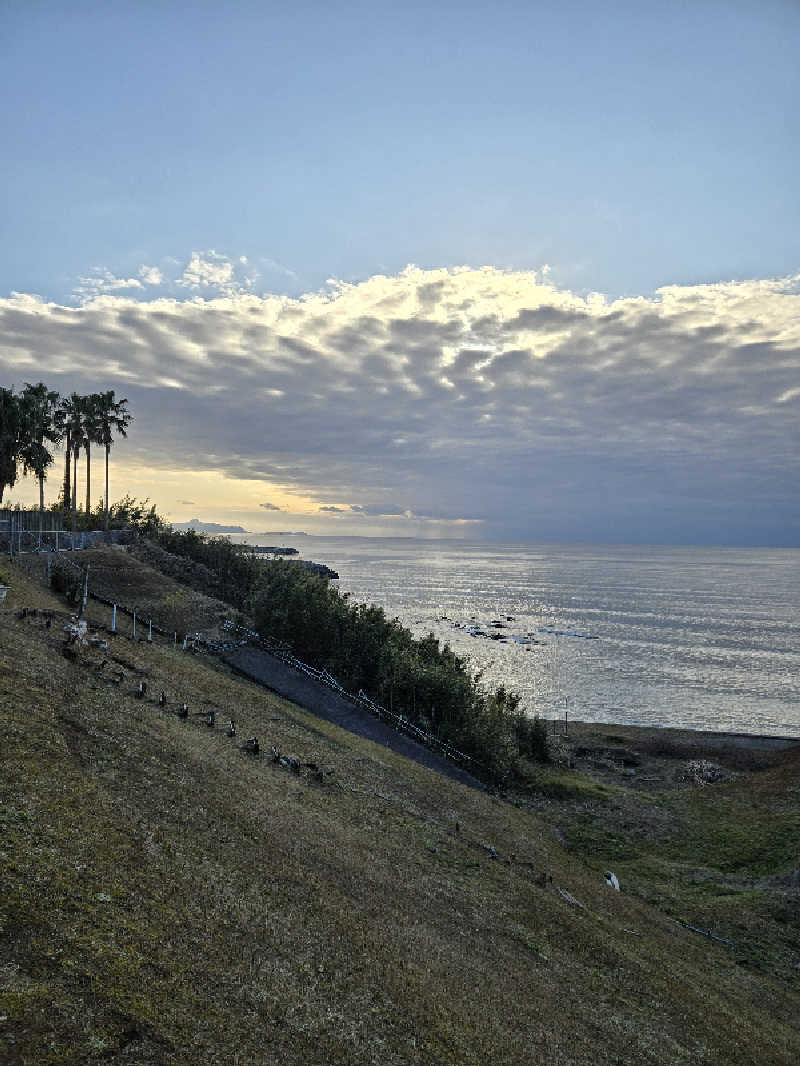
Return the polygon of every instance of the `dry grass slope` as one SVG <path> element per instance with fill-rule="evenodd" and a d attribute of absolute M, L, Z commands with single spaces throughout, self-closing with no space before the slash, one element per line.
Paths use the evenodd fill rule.
<path fill-rule="evenodd" d="M 13 590 L 0 611 L 0 726 L 2 733 L 0 876 L 0 1058 L 3 1063 L 224 1064 L 559 1064 L 786 1064 L 800 1060 L 797 986 L 737 965 L 730 953 L 670 923 L 646 901 L 608 890 L 590 863 L 563 850 L 548 823 L 535 814 L 459 785 L 327 724 L 196 657 L 116 636 L 105 653 L 86 649 L 72 662 L 61 653 L 65 608 L 33 579 L 12 567 Z M 299 772 L 242 753 L 239 742 L 253 733 L 261 743 L 330 772 L 320 782 L 306 766 Z M 171 712 L 184 699 L 192 712 L 218 710 L 218 728 Z M 21 606 L 61 612 L 49 629 L 42 615 L 16 616 Z M 238 737 L 223 735 L 228 716 L 237 720 Z M 134 695 L 140 679 L 149 685 L 144 701 Z M 164 710 L 156 700 L 162 688 L 170 701 Z"/>

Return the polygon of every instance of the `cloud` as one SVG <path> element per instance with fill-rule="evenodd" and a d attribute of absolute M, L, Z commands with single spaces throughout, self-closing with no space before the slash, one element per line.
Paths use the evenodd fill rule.
<path fill-rule="evenodd" d="M 196 505 L 195 501 L 184 500 L 181 500 L 177 501 L 180 505 L 189 506 L 196 506 Z"/>
<path fill-rule="evenodd" d="M 235 261 L 213 250 L 201 253 L 193 252 L 191 257 L 176 285 L 181 288 L 194 290 L 198 292 L 218 294 L 227 296 L 241 294 L 252 290 L 259 276 L 259 272 L 251 269 L 249 273 L 241 269 L 248 266 L 247 256 L 241 256 Z"/>
<path fill-rule="evenodd" d="M 139 268 L 139 276 L 146 285 L 155 286 L 160 286 L 164 280 L 162 272 L 158 267 L 144 265 Z"/>
<path fill-rule="evenodd" d="M 273 512 L 278 512 L 282 510 L 282 508 L 270 502 L 264 502 L 258 505 L 263 509 Z"/>
<path fill-rule="evenodd" d="M 142 465 L 218 469 L 230 477 L 260 481 L 326 504 L 318 512 L 343 522 L 366 518 L 407 528 L 460 529 L 467 520 L 482 521 L 492 535 L 518 538 L 655 539 L 800 539 L 797 455 L 800 450 L 800 295 L 798 277 L 664 287 L 651 296 L 614 300 L 557 289 L 545 276 L 486 269 L 407 270 L 354 283 L 337 282 L 297 298 L 256 294 L 237 280 L 237 264 L 215 253 L 193 254 L 181 277 L 192 299 L 140 299 L 103 285 L 78 308 L 49 303 L 24 293 L 0 301 L 0 373 L 10 383 L 41 372 L 41 353 L 47 352 L 47 382 L 62 391 L 124 390 L 137 420 L 126 449 Z"/>
<path fill-rule="evenodd" d="M 81 302 L 89 302 L 106 293 L 113 293 L 126 290 L 134 290 L 143 288 L 142 282 L 137 278 L 131 278 L 125 279 L 116 277 L 112 272 L 104 268 L 96 267 L 88 276 L 82 276 L 74 290 L 75 295 Z"/>

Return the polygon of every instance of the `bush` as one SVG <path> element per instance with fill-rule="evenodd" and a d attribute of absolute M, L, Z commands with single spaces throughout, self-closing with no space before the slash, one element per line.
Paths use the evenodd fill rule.
<path fill-rule="evenodd" d="M 518 710 L 520 698 L 501 687 L 493 694 L 484 693 L 462 659 L 430 634 L 418 640 L 396 619 L 388 619 L 381 607 L 350 603 L 348 595 L 331 586 L 327 578 L 288 560 L 255 558 L 244 548 L 223 537 L 211 537 L 191 531 L 177 532 L 168 528 L 157 531 L 159 549 L 191 561 L 190 573 L 173 577 L 254 614 L 256 628 L 261 635 L 287 645 L 298 658 L 333 675 L 346 690 L 355 693 L 363 690 L 370 699 L 420 725 L 439 739 L 473 758 L 493 778 L 510 774 L 520 753 L 520 738 L 528 735 Z M 526 750 L 538 752 L 537 759 L 547 750 L 533 737 Z M 163 570 L 165 563 L 146 559 Z M 146 542 L 141 550 L 155 554 Z"/>
<path fill-rule="evenodd" d="M 501 687 L 491 696 L 482 692 L 463 660 L 431 634 L 417 640 L 396 618 L 388 619 L 381 607 L 353 603 L 324 579 L 283 560 L 262 563 L 262 578 L 255 604 L 256 627 L 261 634 L 287 643 L 297 657 L 334 675 L 344 688 L 355 693 L 361 690 L 378 703 L 422 726 L 425 730 L 476 760 L 493 777 L 511 772 L 518 753 L 516 726 L 520 698 Z"/>
<path fill-rule="evenodd" d="M 536 715 L 533 719 L 521 714 L 517 718 L 515 722 L 515 733 L 520 755 L 538 762 L 545 763 L 550 761 L 550 753 L 548 744 L 546 723 Z"/>
<path fill-rule="evenodd" d="M 84 576 L 82 572 L 74 567 L 61 563 L 56 559 L 52 568 L 51 581 L 51 586 L 54 591 L 62 595 L 73 604 L 77 603 L 82 593 Z"/>

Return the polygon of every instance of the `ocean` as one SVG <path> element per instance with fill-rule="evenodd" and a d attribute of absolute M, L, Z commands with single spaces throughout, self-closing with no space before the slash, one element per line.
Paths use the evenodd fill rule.
<path fill-rule="evenodd" d="M 574 545 L 512 545 L 407 539 L 301 536 L 280 538 L 248 536 L 236 540 L 296 547 L 303 558 L 325 563 L 340 573 L 339 588 L 355 600 L 377 604 L 419 636 L 432 632 L 466 659 L 488 688 L 503 684 L 521 695 L 526 713 L 590 721 L 653 725 L 800 737 L 800 549 L 751 549 Z"/>

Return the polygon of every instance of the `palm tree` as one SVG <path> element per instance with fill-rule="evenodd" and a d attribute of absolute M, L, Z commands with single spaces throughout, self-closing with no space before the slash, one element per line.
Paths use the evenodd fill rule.
<path fill-rule="evenodd" d="M 91 479 L 91 443 L 103 444 L 103 432 L 102 413 L 105 394 L 93 393 L 83 398 L 84 403 L 83 412 L 83 440 L 86 457 L 86 515 L 91 514 L 91 493 L 90 489 Z"/>
<path fill-rule="evenodd" d="M 104 528 L 108 533 L 109 521 L 109 458 L 111 446 L 113 442 L 113 430 L 118 431 L 123 437 L 127 437 L 126 430 L 133 420 L 132 416 L 127 410 L 128 399 L 114 400 L 114 389 L 98 395 L 98 421 L 100 429 L 98 442 L 105 446 L 105 465 Z"/>
<path fill-rule="evenodd" d="M 78 481 L 78 466 L 81 450 L 83 446 L 85 433 L 84 422 L 84 413 L 85 397 L 77 396 L 78 402 L 71 419 L 72 467 L 73 476 L 72 481 L 72 492 L 71 507 L 73 519 L 73 526 L 78 509 L 78 499 L 77 495 Z"/>
<path fill-rule="evenodd" d="M 73 435 L 81 436 L 81 409 L 82 397 L 74 392 L 68 397 L 64 397 L 56 413 L 56 425 L 65 443 L 65 467 L 63 497 L 65 511 L 71 511 L 74 507 L 74 490 L 73 483 L 77 481 L 77 469 L 71 473 L 71 462 L 74 450 Z"/>
<path fill-rule="evenodd" d="M 20 400 L 25 431 L 20 453 L 26 474 L 31 471 L 39 478 L 40 496 L 40 544 L 43 527 L 44 507 L 44 482 L 46 475 L 46 469 L 53 463 L 53 457 L 46 447 L 45 442 L 56 443 L 60 440 L 61 434 L 56 421 L 59 397 L 58 393 L 48 389 L 43 382 L 33 385 L 26 382 Z"/>
<path fill-rule="evenodd" d="M 19 456 L 20 438 L 22 430 L 22 415 L 19 397 L 15 395 L 12 389 L 0 388 L 0 502 L 6 488 L 13 488 L 17 475 L 17 463 Z"/>
<path fill-rule="evenodd" d="M 74 392 L 62 400 L 57 416 L 57 425 L 64 438 L 66 450 L 65 458 L 64 507 L 71 512 L 71 527 L 74 534 L 76 527 L 77 495 L 77 475 L 79 454 L 84 442 L 84 413 L 86 398 Z M 72 460 L 72 476 L 70 481 L 70 464 Z"/>

